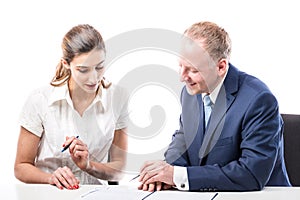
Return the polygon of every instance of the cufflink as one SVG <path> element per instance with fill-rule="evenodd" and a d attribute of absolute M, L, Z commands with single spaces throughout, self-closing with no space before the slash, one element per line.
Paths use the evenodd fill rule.
<path fill-rule="evenodd" d="M 185 188 L 185 184 L 183 182 L 180 186 L 181 188 Z"/>

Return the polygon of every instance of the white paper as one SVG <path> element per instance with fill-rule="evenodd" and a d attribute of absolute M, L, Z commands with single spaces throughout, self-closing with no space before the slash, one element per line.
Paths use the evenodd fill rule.
<path fill-rule="evenodd" d="M 97 187 L 94 189 L 88 192 L 81 195 L 80 199 L 83 200 L 100 200 L 98 199 L 105 200 L 119 200 L 117 199 L 126 200 L 140 200 L 144 199 L 147 195 L 151 195 L 151 192 L 139 190 L 136 188 L 129 187 L 125 186 L 119 186 L 111 187 L 109 186 L 105 187 L 101 186 L 103 187 Z"/>
<path fill-rule="evenodd" d="M 97 187 L 81 195 L 77 200 L 171 200 L 180 200 L 184 199 L 195 200 L 211 200 L 216 193 L 194 192 L 183 191 L 171 190 L 159 191 L 155 192 L 151 192 L 139 190 L 135 187 L 123 186 L 105 186 Z"/>
<path fill-rule="evenodd" d="M 162 190 L 164 191 L 159 191 L 154 193 L 147 198 L 146 200 L 181 200 L 185 199 L 190 200 L 211 200 L 214 196 L 216 193 L 197 192 L 183 191 L 177 191 Z M 216 200 L 219 198 L 215 197 L 214 200 Z"/>

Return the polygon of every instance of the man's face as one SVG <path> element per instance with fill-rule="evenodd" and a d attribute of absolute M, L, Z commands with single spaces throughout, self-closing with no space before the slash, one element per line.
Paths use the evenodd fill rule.
<path fill-rule="evenodd" d="M 202 48 L 203 44 L 199 41 L 187 40 L 183 40 L 181 48 L 181 56 L 179 60 L 179 72 L 181 81 L 185 83 L 188 93 L 192 95 L 203 93 L 210 93 L 216 87 L 219 82 L 218 68 L 206 51 Z"/>

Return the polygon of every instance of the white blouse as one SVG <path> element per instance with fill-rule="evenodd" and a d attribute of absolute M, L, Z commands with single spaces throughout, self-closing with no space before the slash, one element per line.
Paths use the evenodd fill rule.
<path fill-rule="evenodd" d="M 127 127 L 128 123 L 128 94 L 120 87 L 112 85 L 107 89 L 102 89 L 102 94 L 97 95 L 92 103 L 81 116 L 74 109 L 69 93 L 67 84 L 60 87 L 47 86 L 34 91 L 27 100 L 20 115 L 20 125 L 29 131 L 41 138 L 37 156 L 35 162 L 35 166 L 48 173 L 54 172 L 59 167 L 68 166 L 74 174 L 80 181 L 81 184 L 106 184 L 107 182 L 96 178 L 81 170 L 75 164 L 72 160 L 68 151 L 61 152 L 63 144 L 67 136 L 78 136 L 87 146 L 89 150 L 91 160 L 98 162 L 107 162 L 108 153 L 114 136 L 114 131 L 120 129 Z"/>

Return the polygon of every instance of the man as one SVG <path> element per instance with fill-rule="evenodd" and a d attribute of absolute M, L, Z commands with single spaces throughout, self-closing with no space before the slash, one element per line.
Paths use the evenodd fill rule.
<path fill-rule="evenodd" d="M 176 131 L 170 144 L 165 154 L 165 161 L 148 161 L 141 168 L 139 180 L 142 184 L 139 189 L 152 191 L 176 187 L 180 190 L 201 191 L 242 191 L 261 190 L 265 186 L 290 186 L 283 155 L 283 123 L 278 108 L 277 100 L 265 84 L 256 78 L 240 71 L 229 62 L 231 50 L 231 41 L 226 31 L 214 23 L 208 22 L 201 22 L 193 25 L 185 31 L 182 46 L 181 57 L 179 61 L 181 79 L 185 84 L 181 94 L 182 112 L 180 118 L 180 128 Z M 207 107 L 203 103 L 207 98 L 209 102 Z"/>

